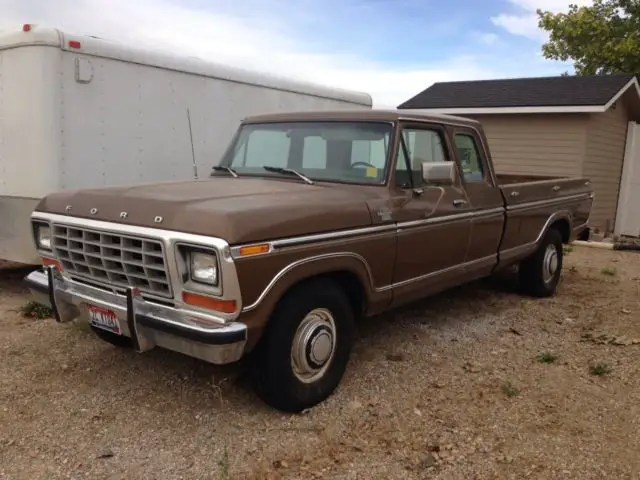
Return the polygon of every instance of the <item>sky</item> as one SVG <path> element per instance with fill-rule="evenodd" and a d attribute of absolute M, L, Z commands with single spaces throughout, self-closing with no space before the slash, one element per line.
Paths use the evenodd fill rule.
<path fill-rule="evenodd" d="M 0 0 L 0 28 L 14 28 L 26 22 L 61 28 L 72 33 L 94 35 L 117 42 L 127 42 L 138 46 L 165 49 L 179 55 L 188 55 L 272 74 L 371 94 L 375 107 L 394 107 L 436 82 L 552 75 L 571 70 L 571 65 L 544 59 L 540 51 L 547 35 L 537 27 L 536 10 L 567 11 L 569 3 L 588 4 L 588 0 L 231 0 Z"/>

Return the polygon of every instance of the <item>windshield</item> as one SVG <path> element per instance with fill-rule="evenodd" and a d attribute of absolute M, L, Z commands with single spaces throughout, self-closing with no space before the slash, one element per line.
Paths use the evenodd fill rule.
<path fill-rule="evenodd" d="M 278 172 L 272 168 L 268 171 L 264 167 L 292 169 L 310 179 L 355 183 L 375 184 L 384 182 L 391 133 L 393 127 L 391 123 L 365 122 L 287 122 L 243 125 L 218 166 L 231 167 L 238 176 L 245 174 L 268 176 L 282 176 L 283 172 Z"/>

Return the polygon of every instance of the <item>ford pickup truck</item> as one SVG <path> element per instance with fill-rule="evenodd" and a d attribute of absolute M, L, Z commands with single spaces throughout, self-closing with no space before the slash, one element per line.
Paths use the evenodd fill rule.
<path fill-rule="evenodd" d="M 586 230 L 594 196 L 587 178 L 519 177 L 495 172 L 481 123 L 464 118 L 375 110 L 256 115 L 243 121 L 225 153 L 206 179 L 176 182 L 58 192 L 45 197 L 32 213 L 33 237 L 44 266 L 25 277 L 36 301 L 51 307 L 58 322 L 85 321 L 105 341 L 142 352 L 158 346 L 217 364 L 236 362 L 245 356 L 259 397 L 274 408 L 297 413 L 331 396 L 344 374 L 354 339 L 354 321 L 486 276 L 506 267 L 517 267 L 522 292 L 539 298 L 555 294 L 563 264 L 563 246 Z"/>

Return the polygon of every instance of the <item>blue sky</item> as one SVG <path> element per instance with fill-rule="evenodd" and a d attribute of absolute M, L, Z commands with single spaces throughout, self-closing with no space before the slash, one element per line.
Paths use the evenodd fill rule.
<path fill-rule="evenodd" d="M 98 35 L 106 38 L 159 48 L 274 74 L 371 93 L 377 107 L 395 106 L 437 81 L 447 81 L 561 74 L 571 66 L 545 60 L 541 55 L 541 46 L 546 36 L 536 26 L 535 8 L 565 12 L 570 3 L 586 4 L 587 0 L 294 0 L 75 0 L 0 0 L 0 27 L 12 27 L 28 22 L 58 27 L 77 33 Z"/>

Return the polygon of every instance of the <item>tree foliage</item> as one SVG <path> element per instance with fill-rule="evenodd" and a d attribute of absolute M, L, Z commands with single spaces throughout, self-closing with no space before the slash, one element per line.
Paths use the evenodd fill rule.
<path fill-rule="evenodd" d="M 622 73 L 640 73 L 640 0 L 594 0 L 593 5 L 580 7 L 572 4 L 567 13 L 554 14 L 548 11 L 537 10 L 539 27 L 549 33 L 549 41 L 543 45 L 542 50 L 545 58 L 564 61 L 573 61 L 576 74 L 583 75 Z"/>

